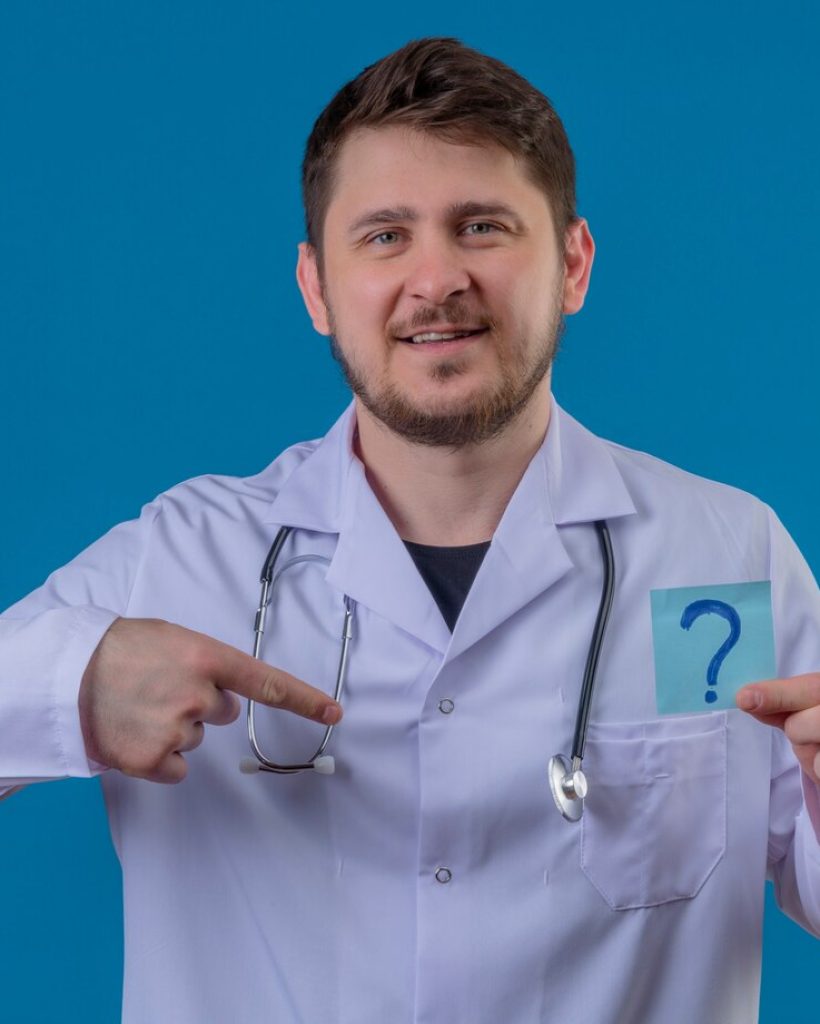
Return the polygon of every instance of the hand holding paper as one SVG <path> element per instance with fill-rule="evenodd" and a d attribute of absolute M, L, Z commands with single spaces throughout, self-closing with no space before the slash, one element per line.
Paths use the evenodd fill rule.
<path fill-rule="evenodd" d="M 748 685 L 737 691 L 736 698 L 737 706 L 765 724 L 782 729 L 788 738 L 805 773 L 816 782 L 820 783 L 820 673 L 810 673 L 790 678 L 766 680 Z"/>

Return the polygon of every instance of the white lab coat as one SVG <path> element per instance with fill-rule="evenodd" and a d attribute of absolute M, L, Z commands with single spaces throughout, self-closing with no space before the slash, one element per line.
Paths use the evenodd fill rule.
<path fill-rule="evenodd" d="M 533 458 L 502 519 L 451 637 L 409 554 L 371 491 L 350 445 L 355 418 L 351 407 L 322 441 L 293 446 L 259 475 L 247 479 L 207 476 L 178 485 L 145 507 L 139 519 L 116 527 L 0 619 L 0 776 L 9 785 L 36 778 L 94 773 L 84 754 L 76 708 L 77 687 L 90 654 L 115 615 L 163 617 L 250 651 L 262 562 L 280 524 L 298 527 L 286 551 L 324 553 L 331 566 L 295 566 L 274 595 L 263 654 L 272 663 L 327 689 L 334 681 L 344 593 L 357 601 L 344 721 L 333 737 L 336 775 L 243 776 L 236 765 L 248 752 L 244 716 L 230 727 L 208 729 L 204 744 L 188 756 L 189 777 L 175 788 L 104 773 L 103 786 L 124 878 L 126 949 L 124 1020 L 131 1024 L 287 1021 L 305 1024 L 536 1024 L 750 1024 L 757 1019 L 764 878 L 769 869 L 782 907 L 813 932 L 820 927 L 820 806 L 817 789 L 803 777 L 783 736 L 736 711 L 659 718 L 655 709 L 649 590 L 771 578 L 778 672 L 787 675 L 820 669 L 820 594 L 808 568 L 775 516 L 758 500 L 594 437 L 556 406 L 545 443 Z M 569 749 L 586 653 L 599 599 L 602 568 L 593 519 L 608 520 L 618 566 L 617 589 L 595 696 L 585 764 L 591 789 L 582 823 L 569 824 L 555 810 L 545 773 L 550 755 Z M 276 759 L 305 758 L 320 728 L 288 714 L 259 709 L 261 739 Z M 439 867 L 449 868 L 450 882 L 435 880 Z"/>

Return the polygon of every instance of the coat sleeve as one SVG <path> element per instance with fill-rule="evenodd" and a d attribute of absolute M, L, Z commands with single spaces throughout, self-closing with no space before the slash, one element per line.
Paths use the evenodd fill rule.
<path fill-rule="evenodd" d="M 802 772 L 789 743 L 782 731 L 773 728 L 768 873 L 774 884 L 776 899 L 780 908 L 806 929 L 820 936 L 820 787 Z M 806 562 L 779 520 L 770 511 L 770 576 L 772 583 L 772 601 L 778 676 L 784 677 L 820 671 L 820 591 Z"/>
<path fill-rule="evenodd" d="M 115 618 L 125 614 L 160 501 L 145 506 L 139 518 L 116 526 L 63 567 L 51 574 L 42 586 L 0 614 L 0 797 L 27 783 L 70 776 L 89 777 L 103 768 L 87 758 L 78 715 L 78 694 L 82 676 L 94 650 Z"/>

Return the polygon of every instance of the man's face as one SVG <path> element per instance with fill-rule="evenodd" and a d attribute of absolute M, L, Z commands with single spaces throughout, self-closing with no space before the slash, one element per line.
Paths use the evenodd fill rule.
<path fill-rule="evenodd" d="M 310 247 L 300 246 L 299 283 L 317 330 L 333 338 L 333 350 L 363 408 L 393 431 L 418 443 L 458 447 L 492 438 L 533 400 L 546 400 L 550 368 L 566 312 L 564 262 L 558 250 L 549 203 L 509 152 L 495 144 L 459 145 L 400 127 L 359 130 L 346 140 L 339 155 L 334 189 L 324 224 L 322 277 Z"/>

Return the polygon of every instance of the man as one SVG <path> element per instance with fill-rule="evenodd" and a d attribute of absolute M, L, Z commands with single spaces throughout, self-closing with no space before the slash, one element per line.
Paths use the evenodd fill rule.
<path fill-rule="evenodd" d="M 147 505 L 137 521 L 117 527 L 8 612 L 1 623 L 3 774 L 7 784 L 100 771 L 124 876 L 126 936 L 125 1021 L 586 1022 L 754 1021 L 757 1014 L 763 882 L 768 869 L 783 908 L 816 934 L 820 924 L 820 595 L 808 569 L 771 511 L 751 497 L 598 440 L 551 402 L 550 371 L 564 316 L 583 307 L 595 249 L 588 226 L 575 212 L 573 158 L 561 124 L 545 98 L 506 66 L 446 39 L 413 42 L 369 68 L 341 90 L 314 125 L 303 168 L 308 241 L 300 247 L 297 280 L 316 330 L 330 337 L 356 399 L 324 440 L 295 446 L 249 480 L 207 476 L 177 486 Z M 650 591 L 769 580 L 780 675 L 740 691 L 741 711 L 661 716 L 656 710 Z M 597 522 L 607 523 L 616 562 L 616 588 L 592 709 L 585 764 L 591 787 L 580 822 L 563 821 L 553 802 L 546 771 L 551 753 L 568 749 L 603 577 Z M 239 696 L 281 709 L 256 708 L 256 739 L 265 758 L 283 764 L 307 762 L 342 709 L 328 694 L 336 673 L 345 600 L 353 615 L 342 723 L 330 740 L 336 774 L 239 775 L 248 744 Z M 282 526 L 287 528 L 264 630 L 259 662 L 245 654 L 265 556 Z"/>

